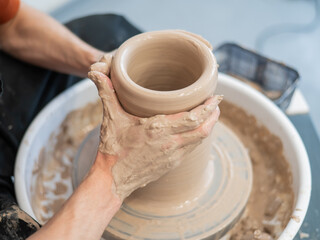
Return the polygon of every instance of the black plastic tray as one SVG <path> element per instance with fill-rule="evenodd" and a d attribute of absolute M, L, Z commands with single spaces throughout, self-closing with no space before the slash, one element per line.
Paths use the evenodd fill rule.
<path fill-rule="evenodd" d="M 289 106 L 291 99 L 296 88 L 299 78 L 299 73 L 294 69 L 283 64 L 267 58 L 256 53 L 255 52 L 242 47 L 234 43 L 226 43 L 213 50 L 219 66 L 219 71 L 235 77 L 247 83 L 261 92 L 271 99 L 271 100 L 284 111 Z"/>

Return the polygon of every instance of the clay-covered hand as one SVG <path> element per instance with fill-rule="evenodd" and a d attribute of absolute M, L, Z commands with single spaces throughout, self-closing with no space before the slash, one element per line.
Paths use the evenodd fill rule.
<path fill-rule="evenodd" d="M 92 71 L 97 71 L 102 73 L 106 75 L 109 75 L 111 63 L 113 57 L 116 51 L 116 49 L 103 55 L 98 62 L 95 63 L 90 66 L 90 70 L 89 74 Z"/>
<path fill-rule="evenodd" d="M 117 98 L 110 79 L 105 75 L 110 71 L 106 71 L 101 63 L 98 69 L 97 64 L 91 68 L 88 76 L 96 85 L 103 104 L 103 120 L 100 132 L 100 137 L 99 152 L 106 156 L 115 156 L 111 159 L 116 159 L 113 164 L 112 169 L 112 175 L 114 182 L 116 193 L 122 200 L 138 188 L 142 187 L 151 182 L 156 180 L 172 169 L 178 166 L 183 159 L 183 155 L 194 149 L 205 138 L 209 135 L 220 114 L 218 104 L 221 100 L 221 96 L 215 96 L 210 98 L 203 104 L 188 112 L 184 112 L 170 115 L 158 115 L 148 118 L 142 118 L 131 115 L 124 111 Z M 99 72 L 99 68 L 104 70 Z"/>

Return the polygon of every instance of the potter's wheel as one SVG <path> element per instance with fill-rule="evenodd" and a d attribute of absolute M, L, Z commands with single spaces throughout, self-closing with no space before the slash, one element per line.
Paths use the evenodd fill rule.
<path fill-rule="evenodd" d="M 206 192 L 192 202 L 187 201 L 180 205 L 171 205 L 158 199 L 141 199 L 135 192 L 125 200 L 121 208 L 112 220 L 104 234 L 105 237 L 110 237 L 110 234 L 123 239 L 201 239 L 209 237 L 212 239 L 218 239 L 222 236 L 234 225 L 241 215 L 247 202 L 251 190 L 252 180 L 252 174 L 251 163 L 246 150 L 234 133 L 223 124 L 218 122 L 213 130 L 212 151 L 210 162 L 207 169 L 213 179 L 209 182 Z M 73 184 L 77 186 L 90 167 L 94 159 L 97 149 L 99 138 L 99 129 L 97 128 L 89 134 L 80 147 L 74 163 Z"/>
<path fill-rule="evenodd" d="M 261 94 L 243 83 L 235 80 L 231 77 L 220 72 L 218 88 L 216 93 L 223 93 L 225 100 L 238 106 L 245 106 L 248 113 L 256 117 L 260 124 L 265 125 L 271 132 L 276 133 L 281 139 L 284 145 L 284 153 L 292 170 L 292 182 L 295 198 L 290 216 L 295 216 L 295 218 L 291 218 L 288 224 L 284 223 L 286 227 L 278 239 L 293 239 L 303 222 L 306 212 L 307 212 L 311 189 L 311 180 L 310 167 L 307 154 L 303 143 L 296 130 L 288 118 L 270 101 Z M 34 190 L 38 181 L 38 175 L 32 172 L 37 169 L 39 156 L 44 146 L 52 145 L 48 137 L 57 131 L 63 121 L 69 113 L 76 109 L 80 109 L 90 102 L 96 102 L 98 99 L 96 88 L 92 82 L 88 80 L 84 80 L 63 93 L 44 108 L 31 125 L 23 139 L 17 156 L 15 168 L 15 187 L 17 199 L 20 207 L 36 220 L 42 221 L 41 214 L 41 205 L 31 206 L 37 200 Z M 40 183 L 47 195 L 40 195 L 47 201 L 53 202 L 51 189 L 55 189 L 55 182 L 49 181 L 45 181 Z M 60 195 L 64 200 L 68 198 L 71 193 L 72 187 L 68 177 L 66 182 L 70 188 L 66 195 Z M 60 172 L 66 168 L 62 168 L 58 173 L 56 169 L 50 173 L 55 177 L 60 176 Z M 67 152 L 62 155 L 69 163 Z M 217 132 L 219 124 L 217 124 L 213 130 Z M 188 229 L 188 226 L 182 226 L 182 229 Z M 128 224 L 126 229 L 133 229 Z M 203 236 L 195 237 L 197 240 Z M 83 119 L 83 114 L 79 116 Z M 50 218 L 54 212 L 51 212 Z M 125 239 L 131 239 L 126 236 Z M 81 129 L 74 131 L 79 132 Z M 99 114 L 99 122 L 101 118 Z M 74 157 L 73 153 L 70 157 Z"/>

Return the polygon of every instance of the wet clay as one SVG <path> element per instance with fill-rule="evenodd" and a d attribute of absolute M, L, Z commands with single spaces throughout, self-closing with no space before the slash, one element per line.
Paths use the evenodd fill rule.
<path fill-rule="evenodd" d="M 158 192 L 155 196 L 138 193 L 143 189 L 136 191 L 125 200 L 121 208 L 114 217 L 110 223 L 106 231 L 122 239 L 126 239 L 126 236 L 133 235 L 132 239 L 158 239 L 161 235 L 161 239 L 200 239 L 208 237 L 213 240 L 218 240 L 226 232 L 231 229 L 234 224 L 242 214 L 250 194 L 252 183 L 252 172 L 250 159 L 245 148 L 241 144 L 240 140 L 222 123 L 218 122 L 214 128 L 212 136 L 213 138 L 211 143 L 208 147 L 211 151 L 209 158 L 209 163 L 203 176 L 208 179 L 207 185 L 201 186 L 199 190 L 206 189 L 205 193 L 197 196 L 191 200 L 189 195 L 180 206 L 176 205 L 176 198 L 182 193 L 178 189 L 173 187 L 179 187 L 180 181 L 185 176 L 177 177 L 174 182 L 169 196 L 160 197 Z M 198 170 L 195 166 L 194 171 Z M 194 160 L 196 165 L 197 159 Z"/>
<path fill-rule="evenodd" d="M 105 236 L 108 240 L 107 233 L 112 234 L 122 239 L 127 239 L 127 235 L 133 235 L 132 239 L 147 238 L 153 239 L 161 235 L 163 239 L 189 239 L 191 235 L 195 239 L 200 239 L 209 236 L 213 239 L 218 239 L 222 234 L 230 229 L 242 214 L 251 192 L 252 180 L 252 173 L 251 162 L 246 149 L 232 131 L 219 121 L 215 126 L 212 135 L 212 140 L 207 149 L 210 153 L 207 167 L 199 176 L 206 180 L 203 185 L 199 186 L 195 193 L 191 191 L 196 181 L 188 178 L 188 174 L 198 170 L 197 161 L 198 152 L 190 159 L 195 159 L 188 168 L 184 170 L 185 175 L 176 175 L 171 182 L 166 181 L 161 185 L 158 181 L 151 183 L 145 187 L 137 190 L 124 200 L 123 205 L 114 217 L 105 232 Z M 88 170 L 94 160 L 94 156 L 99 144 L 99 129 L 97 128 L 86 137 L 74 161 L 75 169 L 73 177 L 73 183 L 81 182 L 86 172 L 78 171 L 76 166 L 81 166 Z M 185 185 L 180 182 L 188 181 L 188 194 L 178 190 Z M 210 230 L 203 233 L 204 226 Z M 149 186 L 149 185 L 160 184 L 154 188 Z M 176 231 L 177 226 L 180 232 Z"/>
<path fill-rule="evenodd" d="M 149 183 L 158 179 L 166 173 L 180 165 L 185 155 L 189 153 L 194 157 L 201 159 L 203 153 L 202 149 L 208 147 L 205 145 L 197 155 L 192 154 L 196 146 L 200 145 L 203 138 L 199 138 L 199 132 L 191 132 L 183 136 L 187 138 L 191 144 L 180 147 L 173 135 L 198 126 L 209 116 L 214 112 L 222 98 L 221 96 L 215 96 L 213 102 L 205 106 L 201 106 L 197 109 L 198 115 L 191 111 L 185 114 L 184 118 L 178 118 L 173 122 L 169 121 L 167 116 L 163 115 L 159 115 L 149 118 L 138 118 L 123 111 L 118 103 L 117 96 L 113 93 L 113 89 L 109 86 L 105 75 L 97 71 L 90 71 L 89 76 L 96 84 L 103 106 L 103 120 L 101 125 L 101 129 L 99 149 L 100 152 L 112 155 L 119 156 L 119 159 L 112 168 L 112 172 L 116 194 L 123 199 L 130 195 L 134 190 L 145 186 Z M 192 164 L 193 172 L 199 171 L 200 177 L 203 173 L 202 168 L 198 171 L 197 168 L 201 168 L 201 161 L 196 164 Z M 124 152 L 123 148 L 131 150 L 128 152 Z M 180 183 L 187 184 L 182 178 Z M 182 176 L 189 177 L 185 174 L 179 176 L 180 179 Z M 193 181 L 198 178 L 192 178 L 191 181 Z M 161 196 L 166 193 L 160 192 Z M 157 188 L 155 193 L 160 191 Z M 187 164 L 184 160 L 183 165 Z M 165 185 L 171 184 L 166 182 Z M 191 185 L 188 185 L 189 190 Z"/>
<path fill-rule="evenodd" d="M 72 170 L 72 162 L 81 143 L 86 135 L 101 122 L 101 109 L 102 107 L 100 102 L 89 104 L 83 108 L 69 113 L 57 131 L 51 135 L 47 147 L 42 149 L 39 155 L 39 158 L 34 165 L 31 188 L 31 193 L 33 197 L 32 208 L 35 209 L 35 214 L 40 223 L 44 223 L 60 208 L 62 204 L 73 192 L 72 184 L 70 179 Z"/>
<path fill-rule="evenodd" d="M 179 186 L 175 189 L 188 189 L 188 192 L 183 191 L 183 195 L 178 197 L 181 201 L 185 201 L 188 193 L 193 193 L 193 188 L 190 187 L 189 181 L 198 182 L 193 179 L 202 179 L 208 162 L 204 149 L 208 148 L 207 144 L 203 145 L 202 141 L 203 137 L 200 138 L 198 132 L 194 132 L 186 133 L 183 137 L 187 138 L 190 144 L 180 147 L 173 135 L 198 126 L 209 116 L 213 113 L 222 99 L 221 96 L 215 96 L 213 103 L 197 108 L 198 115 L 191 111 L 185 114 L 184 118 L 177 118 L 174 122 L 168 121 L 168 117 L 164 115 L 159 115 L 149 118 L 139 118 L 128 114 L 121 110 L 116 97 L 108 85 L 104 75 L 96 71 L 91 71 L 88 76 L 94 81 L 96 85 L 103 104 L 103 119 L 101 127 L 99 150 L 100 152 L 112 155 L 119 156 L 119 159 L 112 168 L 112 172 L 116 194 L 123 199 L 130 195 L 134 190 L 146 186 L 147 184 L 156 180 L 171 170 L 176 168 L 183 162 L 182 170 L 178 169 L 179 176 L 174 175 L 172 182 Z M 170 181 L 165 180 L 165 183 L 160 183 L 158 189 L 155 184 L 150 188 L 153 193 L 153 197 L 167 195 L 167 192 L 159 190 L 163 184 L 171 189 Z M 187 163 L 193 164 L 191 167 L 187 165 L 188 172 L 183 171 Z M 201 190 L 202 182 L 207 180 L 205 179 L 195 188 Z M 193 160 L 196 156 L 199 160 L 196 165 Z M 198 178 L 193 176 L 189 177 L 190 173 L 199 175 Z M 123 148 L 131 150 L 128 152 L 123 152 Z M 179 177 L 180 181 L 174 182 Z M 187 160 L 183 161 L 185 157 Z"/>
<path fill-rule="evenodd" d="M 231 232 L 231 240 L 261 239 L 265 240 L 276 239 L 289 221 L 293 210 L 294 197 L 292 187 L 292 176 L 289 165 L 283 154 L 283 149 L 281 140 L 275 135 L 271 134 L 267 128 L 257 122 L 254 116 L 249 115 L 242 109 L 225 101 L 220 104 L 221 112 L 220 120 L 236 133 L 243 143 L 248 149 L 252 163 L 253 171 L 253 185 L 250 197 L 244 215 Z"/>
<path fill-rule="evenodd" d="M 228 235 L 230 239 L 234 240 L 239 239 L 276 239 L 280 234 L 288 222 L 292 212 L 294 198 L 291 186 L 292 178 L 288 164 L 282 153 L 282 144 L 278 137 L 272 134 L 263 126 L 258 123 L 254 117 L 249 115 L 242 109 L 225 101 L 220 104 L 221 112 L 220 120 L 234 131 L 248 149 L 252 160 L 253 174 L 253 186 L 251 195 L 244 214 Z M 73 111 L 65 119 L 57 133 L 52 136 L 47 147 L 43 149 L 39 157 L 38 165 L 34 166 L 34 179 L 32 187 L 32 206 L 38 220 L 43 224 L 59 209 L 63 202 L 61 199 L 66 200 L 71 193 L 71 161 L 75 157 L 76 151 L 86 134 L 79 130 L 84 129 L 88 132 L 96 126 L 98 126 L 102 116 L 101 104 L 98 102 L 95 104 L 90 104 L 84 108 Z M 56 182 L 61 182 L 69 187 L 66 194 L 60 195 L 54 195 Z M 177 232 L 181 229 L 177 227 Z"/>
<path fill-rule="evenodd" d="M 199 132 L 186 134 L 187 142 L 191 143 L 179 148 L 177 141 L 171 136 L 190 130 L 195 126 L 199 126 L 206 117 L 215 110 L 222 97 L 217 95 L 213 103 L 204 107 L 200 112 L 200 117 L 192 112 L 188 113 L 181 119 L 177 118 L 175 122 L 168 122 L 167 116 L 155 114 L 169 114 L 190 110 L 202 103 L 213 94 L 217 81 L 217 65 L 210 44 L 199 36 L 182 31 L 167 30 L 140 34 L 126 41 L 116 52 L 111 64 L 111 77 L 118 99 L 113 99 L 105 75 L 110 70 L 107 70 L 107 63 L 97 63 L 92 66 L 88 76 L 96 85 L 103 104 L 103 118 L 99 149 L 100 152 L 120 156 L 112 170 L 116 192 L 123 199 L 136 189 L 143 187 L 150 182 L 158 181 L 140 190 L 143 199 L 152 196 L 156 198 L 167 198 L 172 195 L 170 201 L 176 201 L 178 207 L 189 198 L 193 198 L 205 191 L 205 187 L 210 180 L 210 174 L 206 174 L 210 152 L 210 138 L 200 142 Z M 112 101 L 117 102 L 119 101 L 127 112 L 140 117 L 153 117 L 149 119 L 134 117 L 112 108 Z M 121 153 L 121 145 L 131 149 L 132 157 Z M 136 136 L 141 137 L 137 142 Z M 164 149 L 160 152 L 156 149 Z M 162 179 L 158 179 L 167 173 Z"/>
<path fill-rule="evenodd" d="M 2 240 L 11 239 L 24 239 L 35 232 L 40 229 L 40 225 L 36 221 L 23 211 L 16 205 L 10 202 L 3 202 L 0 217 L 0 237 Z"/>

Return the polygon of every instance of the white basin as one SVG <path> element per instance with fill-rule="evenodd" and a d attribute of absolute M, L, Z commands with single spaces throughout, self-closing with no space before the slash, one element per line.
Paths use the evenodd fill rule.
<path fill-rule="evenodd" d="M 236 105 L 244 107 L 248 113 L 253 115 L 273 133 L 279 137 L 282 141 L 284 150 L 284 154 L 290 165 L 292 171 L 293 181 L 292 185 L 295 197 L 294 206 L 291 219 L 284 230 L 279 239 L 284 240 L 293 239 L 297 233 L 302 223 L 308 208 L 311 191 L 311 175 L 308 157 L 305 148 L 301 139 L 295 128 L 281 110 L 262 94 L 243 83 L 229 76 L 219 73 L 217 92 L 224 95 L 224 99 Z M 38 115 L 34 120 L 28 129 L 22 141 L 17 155 L 14 175 L 15 179 L 15 190 L 19 206 L 30 215 L 36 219 L 34 212 L 31 206 L 31 195 L 30 190 L 32 171 L 41 149 L 47 142 L 51 134 L 58 129 L 61 123 L 69 112 L 85 105 L 90 102 L 95 102 L 98 98 L 96 88 L 90 80 L 86 79 L 62 93 L 49 103 Z"/>

